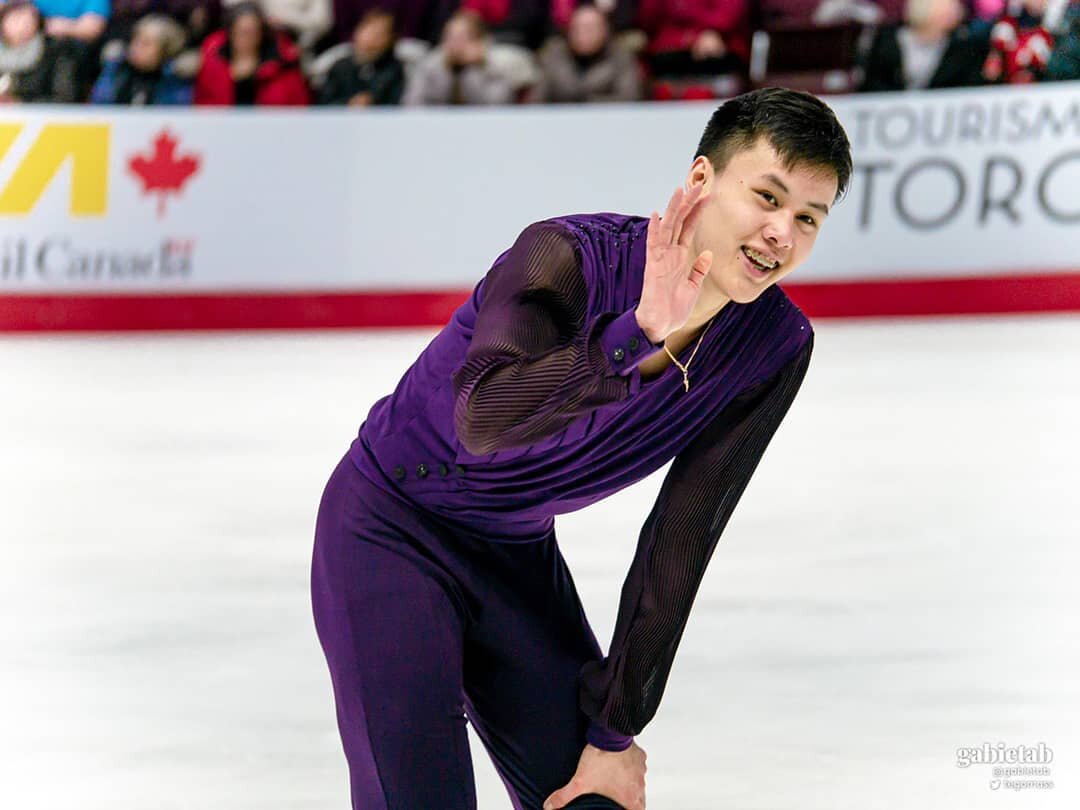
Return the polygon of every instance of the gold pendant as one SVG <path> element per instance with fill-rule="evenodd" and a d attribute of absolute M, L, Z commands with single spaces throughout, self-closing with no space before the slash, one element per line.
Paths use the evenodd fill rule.
<path fill-rule="evenodd" d="M 684 386 L 685 392 L 689 392 L 689 385 L 688 376 L 684 371 L 683 375 L 684 379 Z"/>

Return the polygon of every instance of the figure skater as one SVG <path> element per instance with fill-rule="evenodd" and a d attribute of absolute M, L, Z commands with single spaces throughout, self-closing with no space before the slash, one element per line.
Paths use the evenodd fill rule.
<path fill-rule="evenodd" d="M 706 565 L 745 487 L 801 385 L 814 346 L 811 324 L 776 284 L 805 261 L 827 216 L 849 181 L 852 167 L 848 137 L 830 109 L 813 95 L 770 87 L 730 99 L 712 114 L 682 185 L 673 194 L 661 218 L 605 213 L 559 216 L 526 226 L 402 377 L 394 392 L 376 403 L 327 484 L 318 512 L 311 579 L 315 624 L 329 667 L 356 810 L 469 810 L 477 805 L 465 722 L 473 723 L 517 809 L 645 807 L 645 753 L 632 740 L 654 716 Z M 578 510 L 642 479 L 674 459 L 645 523 L 621 595 L 613 639 L 604 657 L 584 613 L 555 537 L 554 515 Z"/>

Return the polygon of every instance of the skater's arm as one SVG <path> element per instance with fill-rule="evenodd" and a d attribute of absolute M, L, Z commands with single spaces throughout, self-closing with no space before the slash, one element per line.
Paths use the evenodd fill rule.
<path fill-rule="evenodd" d="M 772 378 L 739 394 L 672 464 L 656 502 L 641 531 L 637 550 L 623 587 L 614 635 L 607 659 L 587 664 L 581 671 L 581 706 L 592 722 L 590 737 L 602 738 L 605 730 L 627 735 L 637 735 L 655 714 L 699 584 L 722 532 L 771 439 L 788 410 L 805 376 L 813 346 L 813 334 L 800 353 Z M 601 746 L 617 751 L 619 745 Z"/>
<path fill-rule="evenodd" d="M 488 273 L 472 339 L 463 365 L 455 373 L 455 426 L 459 439 L 470 453 L 481 454 L 534 442 L 557 433 L 575 419 L 603 405 L 622 400 L 631 393 L 632 370 L 661 347 L 650 342 L 638 324 L 633 307 L 625 312 L 605 312 L 590 316 L 588 288 L 577 243 L 557 222 L 543 222 L 528 226 L 515 243 L 504 262 Z"/>

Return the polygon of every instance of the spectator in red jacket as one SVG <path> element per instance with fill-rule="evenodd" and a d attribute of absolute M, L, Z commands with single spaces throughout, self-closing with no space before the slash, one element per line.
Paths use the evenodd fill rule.
<path fill-rule="evenodd" d="M 994 25 L 990 34 L 990 51 L 983 68 L 983 77 L 989 83 L 1004 83 L 1019 84 L 1035 82 L 1041 80 L 1046 70 L 1054 44 L 1054 38 L 1045 19 L 1048 9 L 1048 0 L 1023 0 L 1009 3 L 1004 14 Z"/>
<path fill-rule="evenodd" d="M 246 2 L 232 7 L 229 11 L 226 28 L 207 37 L 202 46 L 202 64 L 196 80 L 195 101 L 196 105 L 243 106 L 284 106 L 307 105 L 310 100 L 309 91 L 299 67 L 300 51 L 286 35 L 270 28 L 258 7 L 253 3 Z"/>
<path fill-rule="evenodd" d="M 749 61 L 750 22 L 748 0 L 641 0 L 639 16 L 641 26 L 649 38 L 647 52 L 654 76 L 707 76 L 742 70 Z"/>

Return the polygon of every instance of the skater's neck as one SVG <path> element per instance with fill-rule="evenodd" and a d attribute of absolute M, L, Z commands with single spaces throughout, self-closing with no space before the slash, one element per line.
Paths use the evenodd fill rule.
<path fill-rule="evenodd" d="M 702 292 L 686 323 L 680 332 L 695 332 L 707 323 L 725 307 L 731 300 L 719 292 L 706 288 Z"/>

